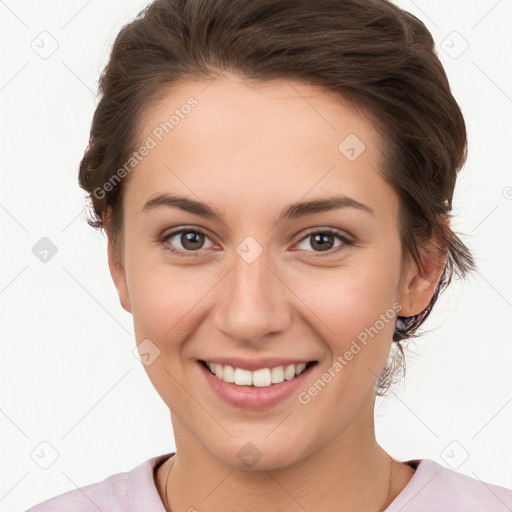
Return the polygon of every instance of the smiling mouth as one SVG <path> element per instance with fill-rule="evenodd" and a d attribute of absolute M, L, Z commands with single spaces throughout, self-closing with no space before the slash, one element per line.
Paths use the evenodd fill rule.
<path fill-rule="evenodd" d="M 209 363 L 203 360 L 199 360 L 200 364 L 220 380 L 240 386 L 259 387 L 269 387 L 287 381 L 294 379 L 319 362 L 317 361 L 309 361 L 308 363 L 294 364 L 283 366 L 278 366 L 271 368 L 263 368 L 253 371 L 240 368 L 234 368 L 229 365 L 224 365 Z"/>

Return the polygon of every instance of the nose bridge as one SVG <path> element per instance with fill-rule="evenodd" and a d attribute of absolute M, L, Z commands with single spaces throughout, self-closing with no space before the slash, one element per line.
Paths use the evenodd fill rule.
<path fill-rule="evenodd" d="M 217 310 L 215 318 L 217 328 L 237 340 L 247 342 L 257 341 L 267 334 L 272 333 L 285 329 L 289 322 L 289 314 L 283 294 L 285 289 L 270 267 L 271 263 L 266 251 L 255 240 L 249 237 L 238 246 L 233 256 L 233 265 L 231 271 L 222 282 L 221 292 L 216 305 Z"/>

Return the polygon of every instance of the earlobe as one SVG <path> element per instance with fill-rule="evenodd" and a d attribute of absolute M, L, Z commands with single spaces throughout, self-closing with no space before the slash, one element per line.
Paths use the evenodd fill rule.
<path fill-rule="evenodd" d="M 438 282 L 446 263 L 446 247 L 440 247 L 439 245 L 431 243 L 428 248 L 424 247 L 419 248 L 420 257 L 423 264 L 423 269 L 414 261 L 409 265 L 405 279 L 403 281 L 400 303 L 402 307 L 400 315 L 406 317 L 414 316 L 425 310 L 429 304 L 435 291 Z"/>
<path fill-rule="evenodd" d="M 132 313 L 126 278 L 126 273 L 124 267 L 114 246 L 110 236 L 108 236 L 108 244 L 107 248 L 108 256 L 108 263 L 111 275 L 117 290 L 122 307 L 128 312 Z"/>

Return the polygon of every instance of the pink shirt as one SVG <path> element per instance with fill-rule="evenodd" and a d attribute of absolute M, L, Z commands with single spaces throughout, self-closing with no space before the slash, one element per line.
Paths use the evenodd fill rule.
<path fill-rule="evenodd" d="M 512 490 L 482 482 L 448 469 L 429 459 L 417 459 L 406 462 L 417 470 L 409 483 L 384 512 L 512 512 Z M 72 490 L 47 500 L 30 508 L 28 512 L 166 512 L 155 485 L 154 472 L 157 467 L 175 453 L 173 452 L 149 459 L 128 472 L 115 474 L 102 481 Z"/>

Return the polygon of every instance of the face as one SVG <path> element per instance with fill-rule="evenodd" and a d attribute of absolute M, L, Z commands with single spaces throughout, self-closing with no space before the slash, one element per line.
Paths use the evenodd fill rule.
<path fill-rule="evenodd" d="M 243 454 L 257 455 L 260 469 L 283 467 L 331 444 L 348 442 L 367 430 L 372 417 L 375 385 L 389 352 L 397 314 L 415 314 L 427 306 L 431 291 L 413 296 L 416 267 L 401 268 L 397 195 L 378 172 L 382 165 L 378 148 L 380 142 L 371 124 L 347 103 L 315 87 L 295 82 L 250 83 L 226 72 L 214 81 L 184 81 L 170 90 L 164 100 L 148 109 L 140 124 L 140 142 L 150 148 L 129 175 L 124 192 L 124 251 L 121 265 L 115 264 L 111 245 L 109 263 L 124 308 L 133 314 L 136 344 L 145 343 L 148 376 L 171 411 L 177 444 L 186 439 L 230 466 L 244 468 Z M 277 362 L 317 362 L 296 378 L 266 387 L 239 388 L 233 383 L 216 386 L 220 381 L 198 361 L 234 361 L 243 369 L 252 361 L 255 368 L 274 368 Z M 243 404 L 236 398 L 243 388 L 250 395 Z M 321 201 L 308 207 L 290 205 Z M 164 124 L 174 114 L 172 128 Z"/>

